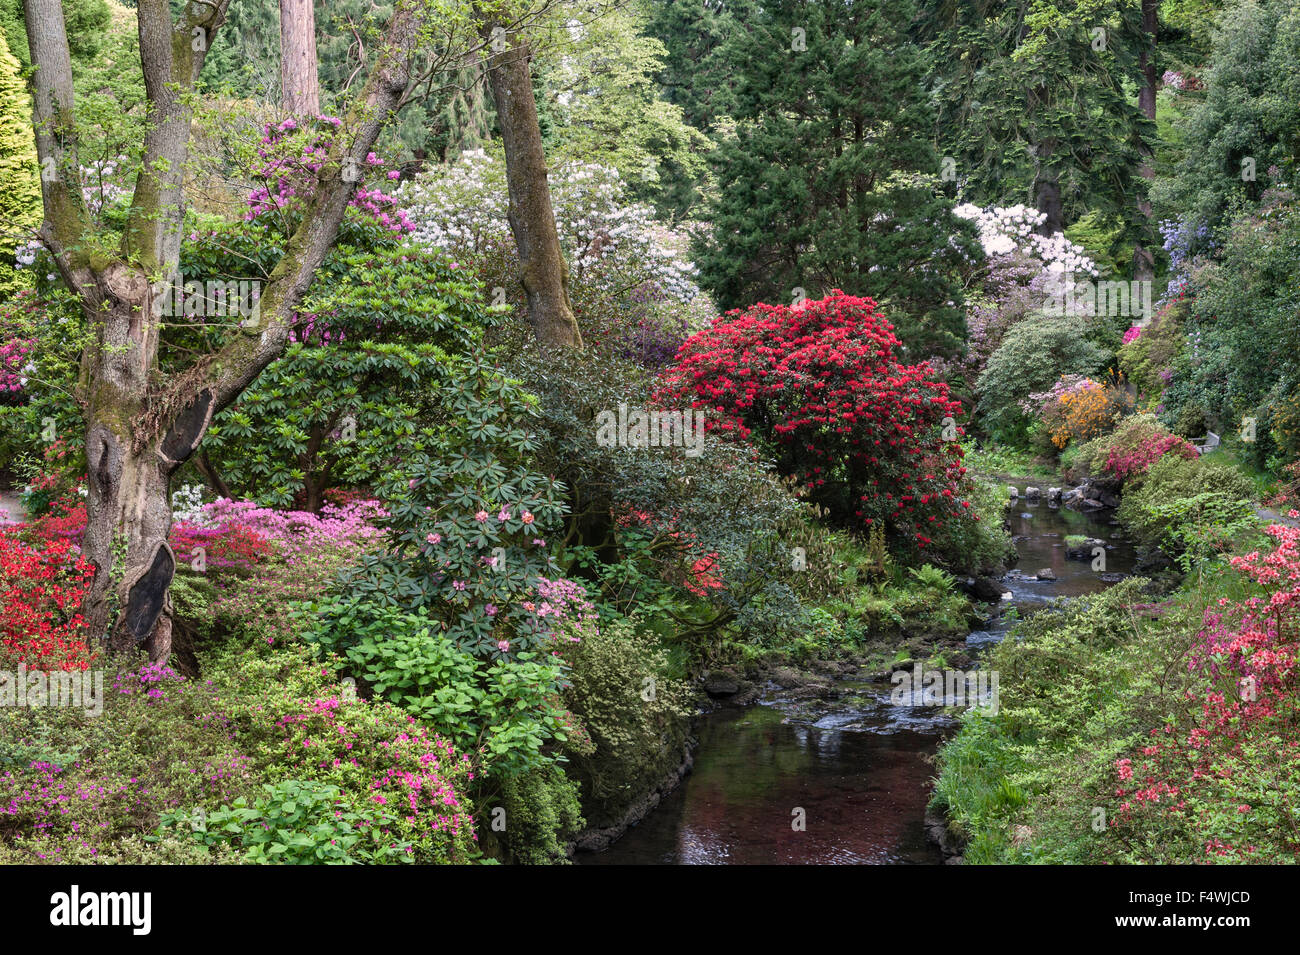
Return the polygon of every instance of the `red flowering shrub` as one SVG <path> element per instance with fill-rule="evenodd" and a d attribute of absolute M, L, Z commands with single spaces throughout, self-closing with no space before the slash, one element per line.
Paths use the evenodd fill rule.
<path fill-rule="evenodd" d="M 38 547 L 26 545 L 11 531 L 0 534 L 0 645 L 13 661 L 48 670 L 80 670 L 88 668 L 95 655 L 86 637 L 80 606 L 94 573 L 90 565 L 74 553 L 68 541 L 55 540 Z"/>
<path fill-rule="evenodd" d="M 193 565 L 201 547 L 206 568 L 248 571 L 271 553 L 271 545 L 264 537 L 252 529 L 237 523 L 224 523 L 211 528 L 176 521 L 171 530 L 169 540 L 179 563 Z"/>
<path fill-rule="evenodd" d="M 899 344 L 890 324 L 877 315 L 875 301 L 834 292 L 825 298 L 793 307 L 762 304 L 728 313 L 681 345 L 675 366 L 664 373 L 655 400 L 666 408 L 681 401 L 712 412 L 706 426 L 711 430 L 754 440 L 775 458 L 779 470 L 802 481 L 810 499 L 828 509 L 835 520 L 867 526 L 883 521 L 894 532 L 925 546 L 945 523 L 971 506 L 960 497 L 962 449 L 956 440 L 943 441 L 945 424 L 952 439 L 961 432 L 954 423 L 962 408 L 943 383 L 932 379 L 929 365 L 902 365 L 893 355 Z"/>
<path fill-rule="evenodd" d="M 169 535 L 169 541 L 179 563 L 193 565 L 201 547 L 207 569 L 247 571 L 272 553 L 272 546 L 265 536 L 237 521 L 231 520 L 209 527 L 178 521 L 174 523 Z M 46 541 L 79 544 L 84 534 L 87 522 L 86 507 L 82 498 L 73 492 L 51 502 L 48 513 L 28 525 L 37 536 Z"/>
<path fill-rule="evenodd" d="M 1160 436 L 1151 436 L 1139 443 L 1118 443 L 1110 448 L 1104 468 L 1110 474 L 1123 481 L 1144 475 L 1154 463 L 1168 453 L 1173 453 L 1186 460 L 1194 460 L 1199 456 L 1196 448 L 1184 439 L 1170 432 Z"/>
<path fill-rule="evenodd" d="M 1198 678 L 1197 689 L 1186 694 L 1190 717 L 1153 728 L 1139 754 L 1116 761 L 1118 807 L 1110 824 L 1122 830 L 1140 822 L 1144 832 L 1166 826 L 1195 832 L 1204 842 L 1204 854 L 1238 861 L 1293 862 L 1300 858 L 1300 836 L 1295 827 L 1293 797 L 1300 779 L 1300 742 L 1294 730 L 1300 718 L 1300 673 L 1297 669 L 1297 625 L 1300 621 L 1300 528 L 1271 525 L 1266 532 L 1278 542 L 1271 553 L 1230 558 L 1233 566 L 1267 591 L 1239 601 L 1222 598 L 1206 611 L 1202 630 L 1192 647 L 1187 667 Z"/>

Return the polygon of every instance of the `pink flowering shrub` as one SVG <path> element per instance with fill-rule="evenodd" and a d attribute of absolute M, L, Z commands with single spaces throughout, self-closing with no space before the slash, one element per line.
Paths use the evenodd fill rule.
<path fill-rule="evenodd" d="M 294 783 L 305 792 L 337 790 L 337 811 L 366 824 L 383 820 L 382 838 L 417 863 L 465 861 L 477 855 L 472 814 L 464 794 L 474 779 L 466 757 L 389 704 L 364 702 L 300 653 L 277 650 L 256 654 L 240 652 L 209 660 L 206 679 L 187 679 L 167 665 L 127 666 L 104 675 L 102 714 L 92 719 L 75 707 L 0 708 L 0 863 L 239 862 L 239 857 L 222 846 L 204 847 L 189 825 L 177 826 L 174 820 L 214 818 L 227 806 L 262 805 L 267 789 Z M 296 835 L 312 837 L 313 829 L 304 826 Z"/>
<path fill-rule="evenodd" d="M 287 779 L 305 774 L 361 796 L 363 802 L 390 815 L 385 835 L 411 855 L 413 861 L 466 861 L 478 837 L 465 790 L 475 777 L 468 754 L 458 754 L 451 742 L 426 730 L 396 707 L 380 701 L 360 702 L 353 693 L 351 700 L 333 696 L 304 701 L 274 722 L 280 753 L 277 770 Z"/>
<path fill-rule="evenodd" d="M 0 402 L 18 400 L 23 389 L 27 376 L 25 369 L 33 357 L 36 341 L 32 336 L 33 317 L 39 307 L 34 294 L 25 290 L 19 292 L 13 301 L 0 302 Z"/>
<path fill-rule="evenodd" d="M 1300 619 L 1300 528 L 1272 525 L 1266 532 L 1276 543 L 1269 553 L 1256 551 L 1231 559 L 1232 566 L 1263 591 L 1241 599 L 1222 597 L 1205 610 L 1202 628 L 1189 652 L 1186 667 L 1194 682 L 1183 695 L 1186 715 L 1150 728 L 1144 746 L 1115 762 L 1117 808 L 1110 815 L 1110 826 L 1124 835 L 1139 826 L 1151 833 L 1169 827 L 1195 834 L 1203 843 L 1206 861 L 1300 862 L 1300 836 L 1295 829 L 1293 800 L 1300 774 L 1300 741 L 1293 730 L 1300 719 L 1300 672 L 1297 668 L 1297 623 Z M 1290 519 L 1300 518 L 1300 511 L 1291 510 Z"/>
<path fill-rule="evenodd" d="M 380 540 L 384 533 L 376 524 L 388 514 L 377 500 L 355 499 L 342 503 L 326 503 L 319 514 L 295 510 L 282 510 L 258 506 L 255 502 L 222 498 L 201 507 L 200 523 L 211 526 L 240 526 L 257 534 L 272 545 L 278 555 L 291 564 L 300 561 L 307 555 L 325 549 L 342 549 L 355 553 Z"/>
<path fill-rule="evenodd" d="M 1144 477 L 1154 463 L 1169 453 L 1186 460 L 1194 460 L 1199 456 L 1196 447 L 1169 431 L 1151 415 L 1134 415 L 1124 420 L 1093 457 L 1104 472 L 1124 482 L 1139 480 Z"/>
<path fill-rule="evenodd" d="M 1106 471 L 1123 481 L 1145 474 L 1151 465 L 1168 453 L 1172 453 L 1186 460 L 1194 460 L 1198 455 L 1196 448 L 1184 439 L 1171 433 L 1137 447 L 1111 448 L 1105 466 Z"/>
<path fill-rule="evenodd" d="M 339 118 L 322 115 L 304 125 L 291 117 L 278 124 L 267 124 L 257 152 L 261 161 L 253 170 L 254 177 L 261 183 L 250 195 L 245 220 L 252 221 L 267 215 L 296 213 L 311 196 L 328 157 L 334 136 L 343 123 Z M 383 230 L 396 235 L 404 235 L 415 229 L 403 209 L 397 208 L 397 200 L 377 187 L 367 188 L 363 183 L 366 178 L 381 178 L 388 182 L 400 178 L 400 172 L 386 168 L 386 163 L 371 151 L 362 165 L 344 167 L 341 174 L 354 177 L 359 187 L 348 205 Z"/>

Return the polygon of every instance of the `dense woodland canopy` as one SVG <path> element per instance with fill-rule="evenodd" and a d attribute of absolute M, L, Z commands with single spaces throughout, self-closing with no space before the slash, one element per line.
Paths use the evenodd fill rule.
<path fill-rule="evenodd" d="M 1286 0 L 207 0 L 0 0 L 0 862 L 553 863 L 615 840 L 680 778 L 707 708 L 755 701 L 769 681 L 829 692 L 828 674 L 881 683 L 903 665 L 1001 673 L 1000 705 L 966 713 L 939 752 L 930 810 L 966 862 L 1151 863 L 1298 861 L 1297 600 L 1300 477 L 1300 8 Z M 1011 620 L 998 599 L 1018 574 L 1007 483 L 1059 513 L 1110 513 L 1137 566 L 1107 574 L 1104 542 L 1074 533 L 1049 546 L 1094 565 L 1082 595 Z M 59 680 L 106 679 L 98 711 L 14 702 L 18 666 Z M 1016 635 L 979 656 L 963 641 L 998 618 Z M 97 794 L 68 807 L 51 793 L 93 782 Z"/>

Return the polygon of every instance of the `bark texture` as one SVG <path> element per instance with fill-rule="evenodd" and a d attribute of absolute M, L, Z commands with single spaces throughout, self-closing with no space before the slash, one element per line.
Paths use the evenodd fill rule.
<path fill-rule="evenodd" d="M 88 259 L 84 238 L 94 227 L 83 206 L 76 147 L 71 68 L 60 0 L 27 0 L 26 15 L 33 64 L 38 155 L 59 170 L 55 178 L 42 177 L 45 218 L 40 233 L 68 287 L 78 293 L 92 336 L 81 360 L 78 394 L 86 425 L 88 524 L 82 549 L 96 572 L 84 609 L 91 631 L 117 649 L 143 645 L 155 661 L 170 652 L 172 625 L 168 592 L 177 563 L 167 540 L 171 522 L 170 479 L 175 470 L 196 451 L 215 413 L 235 399 L 285 347 L 294 309 L 333 242 L 355 186 L 340 174 L 349 158 L 361 166 L 383 127 L 407 93 L 415 50 L 426 13 L 423 3 L 399 1 L 365 87 L 343 122 L 348 135 L 340 137 L 300 224 L 262 291 L 259 309 L 219 351 L 202 357 L 187 368 L 164 375 L 158 364 L 160 321 L 153 308 L 154 298 L 167 295 L 178 268 L 184 205 L 183 182 L 195 82 L 230 0 L 190 3 L 174 22 L 167 0 L 138 0 L 140 54 L 150 121 L 122 245 L 115 254 Z"/>
<path fill-rule="evenodd" d="M 281 65 L 280 69 L 282 106 L 290 115 L 298 117 L 317 116 L 320 112 L 320 100 L 313 0 L 280 0 Z"/>
<path fill-rule="evenodd" d="M 527 317 L 541 346 L 547 347 L 582 348 L 582 339 L 568 295 L 568 267 L 561 250 L 549 190 L 547 170 L 529 64 L 530 56 L 527 41 L 516 35 L 507 45 L 501 42 L 502 28 L 491 22 L 484 26 L 484 37 L 505 49 L 491 54 L 487 65 L 488 77 L 496 107 L 505 155 L 509 198 L 508 217 L 519 255 L 523 288 L 527 298 Z"/>

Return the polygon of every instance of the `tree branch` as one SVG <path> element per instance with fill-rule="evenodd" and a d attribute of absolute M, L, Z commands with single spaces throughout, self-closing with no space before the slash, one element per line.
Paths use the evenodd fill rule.
<path fill-rule="evenodd" d="M 34 99 L 33 115 L 38 156 L 41 165 L 44 220 L 39 233 L 42 242 L 53 255 L 66 283 L 75 291 L 94 287 L 93 277 L 79 242 L 90 226 L 82 194 L 74 109 L 73 76 L 61 0 L 25 0 L 24 9 L 31 61 L 35 68 L 33 77 Z"/>
<path fill-rule="evenodd" d="M 411 82 L 412 66 L 429 13 L 425 0 L 399 0 L 388 26 L 380 54 L 359 97 L 347 114 L 321 173 L 322 177 L 299 226 L 287 243 L 285 255 L 276 266 L 263 293 L 257 318 L 219 351 L 208 366 L 207 382 L 215 394 L 215 411 L 227 406 L 281 353 L 286 343 L 293 313 L 333 243 L 357 184 L 343 179 L 344 168 L 365 168 L 365 160 L 387 120 L 402 101 Z M 348 143 L 344 131 L 352 131 L 352 140 Z"/>
<path fill-rule="evenodd" d="M 146 268 L 169 269 L 179 258 L 184 210 L 182 191 L 193 109 L 194 88 L 207 53 L 223 20 L 230 0 L 216 0 L 211 4 L 190 3 L 178 23 L 173 24 L 167 0 L 139 0 L 137 16 L 140 54 L 149 109 L 141 170 L 137 177 L 123 243 L 123 255 Z"/>

